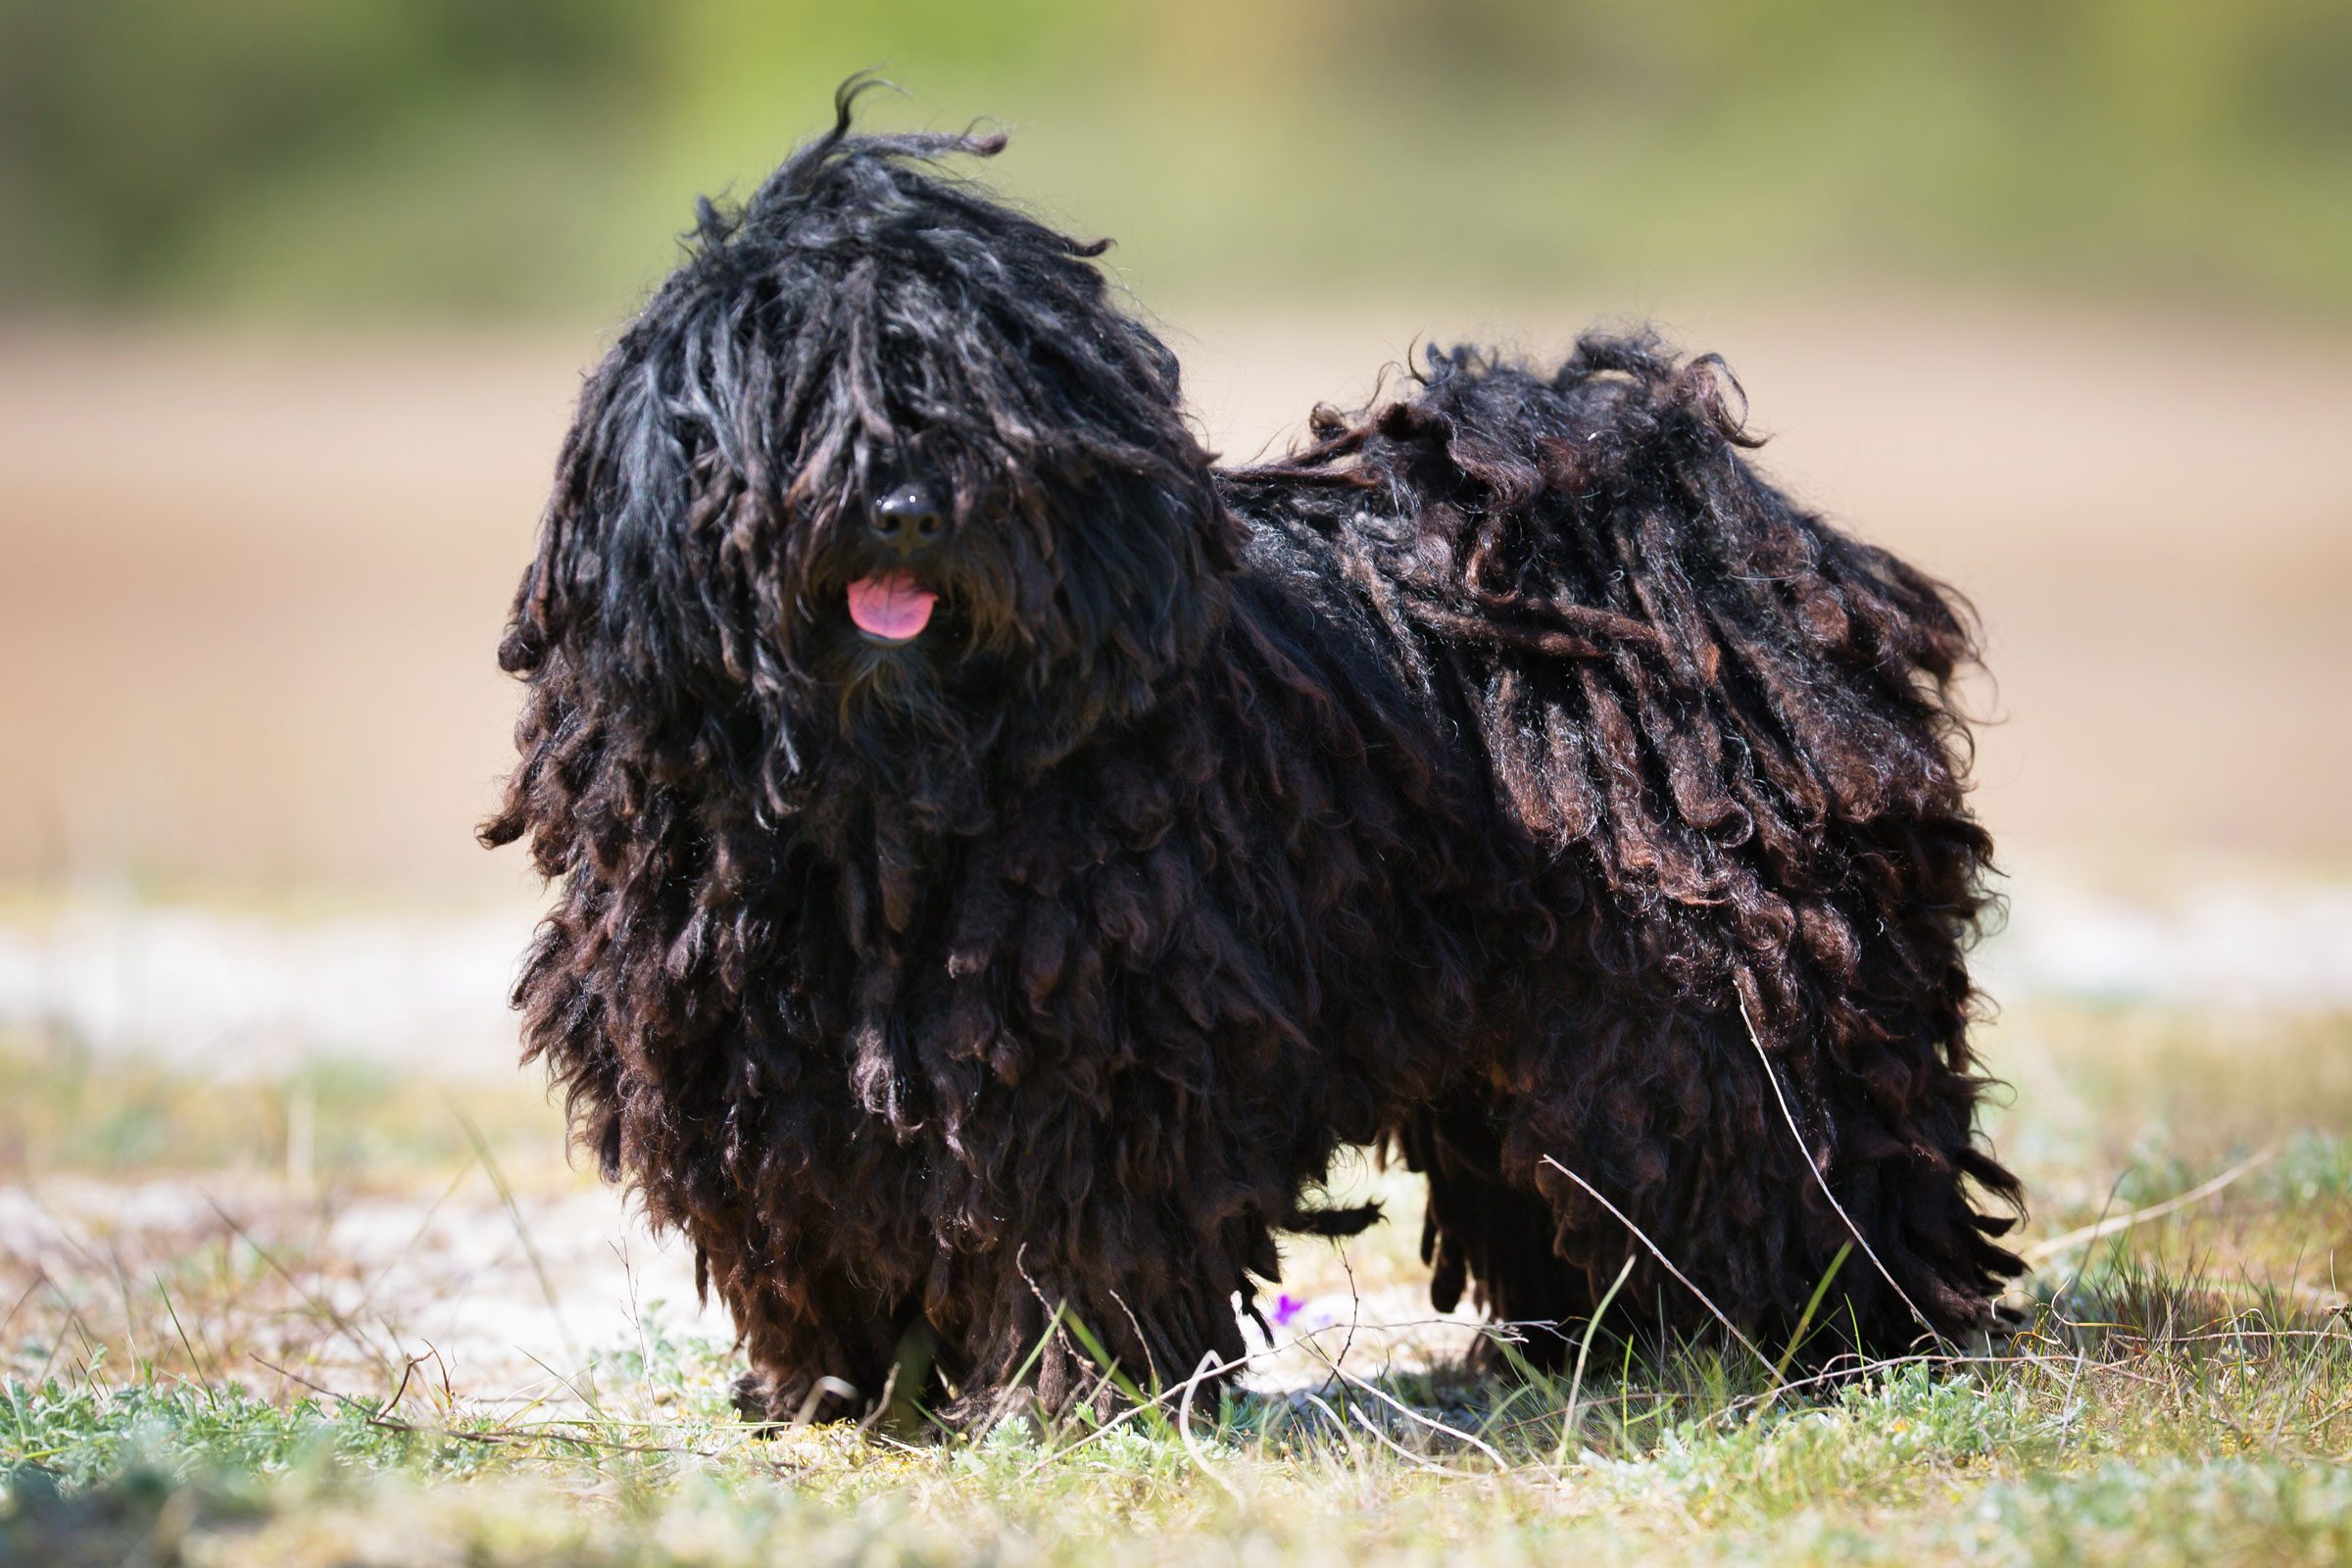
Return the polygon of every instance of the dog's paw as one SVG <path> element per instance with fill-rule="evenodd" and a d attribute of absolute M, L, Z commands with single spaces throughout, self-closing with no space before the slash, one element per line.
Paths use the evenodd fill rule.
<path fill-rule="evenodd" d="M 730 1390 L 733 1406 L 742 1420 L 754 1425 L 771 1425 L 790 1417 L 775 1414 L 771 1383 L 758 1373 L 747 1372 L 735 1381 Z"/>
<path fill-rule="evenodd" d="M 742 1421 L 770 1430 L 858 1416 L 866 1401 L 858 1389 L 838 1377 L 778 1377 L 750 1370 L 736 1380 L 731 1389 L 731 1400 Z"/>

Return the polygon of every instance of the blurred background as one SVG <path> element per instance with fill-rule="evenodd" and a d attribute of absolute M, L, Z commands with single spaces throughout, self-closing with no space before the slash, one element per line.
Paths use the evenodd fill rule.
<path fill-rule="evenodd" d="M 1282 444 L 1317 400 L 1363 401 L 1417 344 L 1472 336 L 1554 356 L 1588 320 L 1648 320 L 1736 367 L 1775 472 L 1806 498 L 1961 586 L 1981 609 L 1994 680 L 1981 683 L 1980 807 L 2004 847 L 2013 917 L 1984 960 L 2003 1015 L 1994 1055 L 2028 1103 L 2060 1104 L 2015 1020 L 2054 1006 L 2118 1016 L 2339 1019 L 2352 1007 L 2352 10 L 2337 0 L 1970 0 L 1940 4 L 1456 0 L 1197 0 L 1192 4 L 542 0 L 0 0 L 0 1059 L 52 1097 L 0 1115 L 0 1172 L 148 1159 L 382 1169 L 363 1130 L 384 1081 L 431 1074 L 522 1093 L 501 996 L 539 901 L 519 857 L 472 843 L 506 766 L 515 695 L 492 656 L 580 373 L 671 262 L 697 193 L 741 192 L 828 117 L 833 86 L 870 66 L 906 86 L 866 100 L 872 124 L 954 126 L 994 116 L 1013 136 L 986 179 L 1056 223 L 1117 239 L 1107 263 L 1183 357 L 1201 427 L 1235 458 Z M 186 1077 L 122 1090 L 127 1064 L 279 1087 L 225 1128 L 171 1131 Z M 2328 1024 L 2281 1060 L 2342 1064 L 2346 1031 Z"/>

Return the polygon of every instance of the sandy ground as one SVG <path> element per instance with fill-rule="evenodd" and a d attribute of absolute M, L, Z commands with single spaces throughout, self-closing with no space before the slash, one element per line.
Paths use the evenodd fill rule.
<path fill-rule="evenodd" d="M 528 893 L 515 856 L 485 856 L 468 837 L 507 763 L 514 696 L 491 655 L 591 334 L 269 338 L 14 328 L 0 342 L 0 884 L 332 890 L 343 901 L 506 902 Z M 1774 441 L 1764 461 L 1798 491 L 1961 585 L 1983 610 L 1999 685 L 1981 754 L 1982 808 L 2018 858 L 2128 880 L 2205 858 L 2339 872 L 2352 864 L 2352 815 L 2340 808 L 2352 665 L 2352 495 L 2339 455 L 2352 419 L 2352 368 L 2341 333 L 2008 306 L 1862 303 L 1660 315 L 1688 341 L 1727 352 Z M 1170 313 L 1203 427 L 1223 451 L 1247 456 L 1278 438 L 1318 399 L 1355 400 L 1419 338 L 1472 333 L 1537 347 L 1561 345 L 1587 312 L 1551 306 Z"/>
<path fill-rule="evenodd" d="M 23 1334 L 0 1340 L 0 1371 L 38 1381 L 45 1367 L 69 1373 L 87 1352 L 58 1303 L 71 1302 L 91 1338 L 122 1345 L 122 1301 L 152 1311 L 160 1283 L 170 1278 L 191 1358 L 257 1389 L 308 1383 L 372 1400 L 390 1392 L 408 1355 L 438 1354 L 426 1376 L 448 1379 L 471 1398 L 510 1406 L 549 1397 L 567 1404 L 594 1387 L 595 1363 L 654 1333 L 728 1336 L 723 1314 L 697 1308 L 690 1255 L 654 1240 L 614 1194 L 586 1187 L 520 1195 L 511 1212 L 478 1168 L 455 1182 L 332 1196 L 271 1177 L 221 1174 L 115 1179 L 53 1175 L 0 1185 L 0 1293 L 24 1301 Z M 190 1257 L 214 1263 L 216 1279 L 188 1278 Z"/>
<path fill-rule="evenodd" d="M 0 1377 L 74 1373 L 96 1345 L 297 1395 L 303 1386 L 375 1402 L 396 1388 L 411 1357 L 428 1358 L 419 1375 L 482 1409 L 573 1408 L 611 1386 L 629 1354 L 662 1338 L 699 1340 L 723 1362 L 732 1332 L 722 1308 L 697 1300 L 691 1253 L 674 1238 L 653 1236 L 620 1194 L 540 1162 L 504 1193 L 478 1164 L 414 1184 L 324 1185 L 270 1171 L 111 1177 L 54 1173 L 0 1181 Z M 1245 1318 L 1254 1385 L 1275 1388 L 1321 1381 L 1327 1356 L 1361 1376 L 1461 1354 L 1477 1332 L 1469 1310 L 1436 1314 L 1408 1249 L 1418 1232 L 1419 1187 L 1386 1176 L 1381 1194 L 1400 1219 L 1341 1250 L 1320 1240 L 1291 1240 L 1284 1287 L 1259 1301 L 1273 1339 Z M 140 1344 L 160 1334 L 176 1318 L 172 1344 Z"/>

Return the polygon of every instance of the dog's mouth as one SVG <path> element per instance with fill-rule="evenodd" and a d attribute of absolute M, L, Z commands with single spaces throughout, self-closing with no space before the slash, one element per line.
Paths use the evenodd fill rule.
<path fill-rule="evenodd" d="M 867 642 L 894 648 L 913 641 L 928 625 L 940 596 L 904 570 L 886 570 L 852 580 L 846 587 L 847 609 L 853 622 Z"/>

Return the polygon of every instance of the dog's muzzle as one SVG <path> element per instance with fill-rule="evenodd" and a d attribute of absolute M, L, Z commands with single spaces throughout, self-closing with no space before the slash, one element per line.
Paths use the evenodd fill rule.
<path fill-rule="evenodd" d="M 868 641 L 892 647 L 907 643 L 924 631 L 939 599 L 911 570 L 887 567 L 850 581 L 846 593 L 851 620 Z M 933 550 L 946 535 L 946 515 L 933 491 L 922 483 L 907 483 L 888 493 L 870 508 L 865 528 L 870 546 L 885 558 L 912 564 Z"/>

